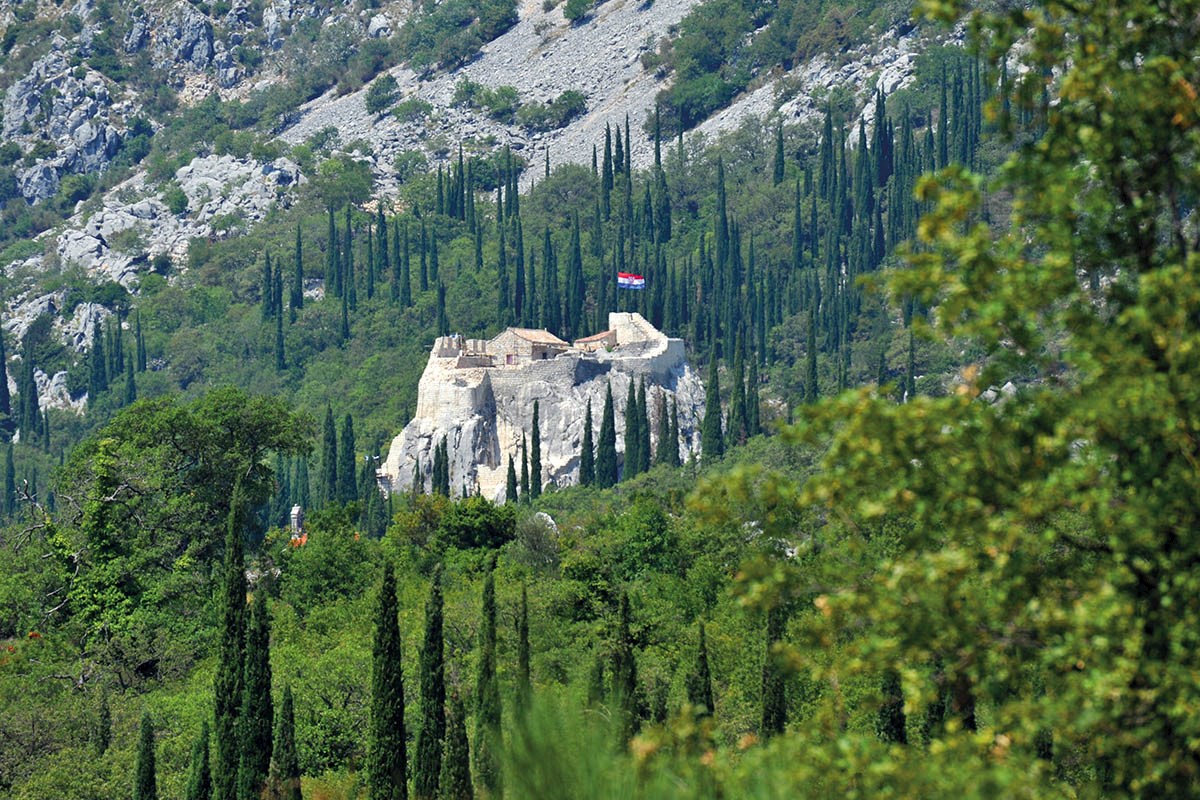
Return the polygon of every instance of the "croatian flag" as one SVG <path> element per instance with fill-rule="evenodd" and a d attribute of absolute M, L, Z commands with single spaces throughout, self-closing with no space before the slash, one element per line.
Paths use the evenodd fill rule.
<path fill-rule="evenodd" d="M 620 272 L 618 272 L 617 279 L 618 288 L 640 290 L 645 288 L 645 279 L 642 275 Z"/>

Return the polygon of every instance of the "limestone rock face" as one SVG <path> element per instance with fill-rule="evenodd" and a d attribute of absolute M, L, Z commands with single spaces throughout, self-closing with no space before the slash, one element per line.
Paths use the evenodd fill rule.
<path fill-rule="evenodd" d="M 704 397 L 702 381 L 686 362 L 683 340 L 667 338 L 638 314 L 613 313 L 608 321 L 618 343 L 610 351 L 534 342 L 522 350 L 521 343 L 549 333 L 511 328 L 488 342 L 442 336 L 435 343 L 419 385 L 416 416 L 394 440 L 378 478 L 386 491 L 410 491 L 416 466 L 426 491 L 429 486 L 434 449 L 445 437 L 449 454 L 452 494 L 466 490 L 499 502 L 504 500 L 508 457 L 512 455 L 519 474 L 522 436 L 531 437 L 534 401 L 539 405 L 543 485 L 567 486 L 577 483 L 586 404 L 591 400 L 593 435 L 598 438 L 607 385 L 612 387 L 619 459 L 622 455 L 626 419 L 625 406 L 630 384 L 645 379 L 653 449 L 658 449 L 658 398 L 665 392 L 669 409 L 677 401 L 680 439 L 676 444 L 683 458 L 698 447 Z"/>

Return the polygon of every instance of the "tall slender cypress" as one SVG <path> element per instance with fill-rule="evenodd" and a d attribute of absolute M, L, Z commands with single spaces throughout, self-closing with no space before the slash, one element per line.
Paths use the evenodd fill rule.
<path fill-rule="evenodd" d="M 338 491 L 337 496 L 338 502 L 345 503 L 358 501 L 358 490 L 356 477 L 356 445 L 352 418 L 350 414 L 346 414 L 343 421 L 338 450 L 337 477 Z"/>
<path fill-rule="evenodd" d="M 761 731 L 763 738 L 782 733 L 786 725 L 786 702 L 783 669 L 772 651 L 775 644 L 783 638 L 785 617 L 783 610 L 777 606 L 768 610 L 766 629 L 766 651 L 763 670 L 762 693 L 762 716 Z"/>
<path fill-rule="evenodd" d="M 416 761 L 414 767 L 414 796 L 422 800 L 434 800 L 438 795 L 443 745 L 446 731 L 443 630 L 443 602 L 441 584 L 441 565 L 434 569 L 427 606 L 424 640 L 420 661 L 420 675 L 422 724 L 418 734 Z"/>
<path fill-rule="evenodd" d="M 620 603 L 618 627 L 615 645 L 613 676 L 613 690 L 615 706 L 619 715 L 620 742 L 625 743 L 636 733 L 640 723 L 637 711 L 637 670 L 631 630 L 631 611 L 628 593 L 622 592 Z"/>
<path fill-rule="evenodd" d="M 483 587 L 476 694 L 475 735 L 476 775 L 482 787 L 490 794 L 498 793 L 501 783 L 500 767 L 497 750 L 502 714 L 498 679 L 496 671 L 496 610 L 494 577 L 495 559 L 494 554 L 489 563 Z"/>
<path fill-rule="evenodd" d="M 300 225 L 297 223 L 294 248 L 294 258 L 289 298 L 290 320 L 294 322 L 297 316 L 297 311 L 303 307 L 304 295 L 303 248 Z"/>
<path fill-rule="evenodd" d="M 141 720 L 136 765 L 133 800 L 157 800 L 158 795 L 157 788 L 155 758 L 155 745 L 153 724 L 148 713 L 144 713 Z"/>
<path fill-rule="evenodd" d="M 279 709 L 276 715 L 273 749 L 269 782 L 271 791 L 268 796 L 276 800 L 301 800 L 300 769 L 295 734 L 294 707 L 293 693 L 290 684 L 285 684 Z"/>
<path fill-rule="evenodd" d="M 273 707 L 271 693 L 271 673 L 269 649 L 270 635 L 269 614 L 265 591 L 261 590 L 255 594 L 251 607 L 244 662 L 243 695 L 239 720 L 241 753 L 239 766 L 238 791 L 241 800 L 256 800 L 260 795 L 269 770 L 272 748 Z"/>
<path fill-rule="evenodd" d="M 321 501 L 325 504 L 330 504 L 338 501 L 338 456 L 336 428 L 331 408 L 328 404 L 324 425 L 321 471 Z"/>
<path fill-rule="evenodd" d="M 881 702 L 876 723 L 876 731 L 883 742 L 898 744 L 907 744 L 906 717 L 904 711 L 904 698 L 900 675 L 895 669 L 887 669 L 881 677 Z"/>
<path fill-rule="evenodd" d="M 616 450 L 615 415 L 611 384 L 606 387 L 605 404 L 603 410 L 595 465 L 596 473 L 596 485 L 602 488 L 607 488 L 616 484 L 618 477 L 618 466 Z"/>
<path fill-rule="evenodd" d="M 443 800 L 471 800 L 474 796 L 470 768 L 468 739 L 466 729 L 466 714 L 458 692 L 454 692 L 451 698 L 445 746 L 442 763 L 442 772 L 440 778 L 440 795 Z"/>
<path fill-rule="evenodd" d="M 655 465 L 673 465 L 674 458 L 670 455 L 673 448 L 676 452 L 677 459 L 677 444 L 671 437 L 671 431 L 670 416 L 666 401 L 666 391 L 660 391 L 657 411 L 659 419 L 658 426 L 658 442 L 654 460 Z"/>
<path fill-rule="evenodd" d="M 239 735 L 239 718 L 243 699 L 244 661 L 246 634 L 246 582 L 243 562 L 241 485 L 235 488 L 231 501 L 226 533 L 223 579 L 220 600 L 220 612 L 222 623 L 217 672 L 214 685 L 215 709 L 216 763 L 213 773 L 214 800 L 234 800 L 237 795 L 237 781 L 240 758 Z"/>
<path fill-rule="evenodd" d="M 506 503 L 513 503 L 517 501 L 519 497 L 518 492 L 518 481 L 516 473 L 512 454 L 509 454 L 508 459 L 505 500 Z"/>
<path fill-rule="evenodd" d="M 185 800 L 211 800 L 213 789 L 209 752 L 209 728 L 207 720 L 202 722 L 200 735 L 193 746 L 189 765 L 188 782 L 186 787 Z"/>
<path fill-rule="evenodd" d="M 535 399 L 534 404 L 531 437 L 530 470 L 530 492 L 532 499 L 541 496 L 543 479 L 542 470 L 539 401 Z"/>
<path fill-rule="evenodd" d="M 525 435 L 523 433 L 520 446 L 521 454 L 520 495 L 520 500 L 526 503 L 530 501 L 530 487 L 527 442 Z"/>
<path fill-rule="evenodd" d="M 701 435 L 701 449 L 703 457 L 710 462 L 720 459 L 724 452 L 724 440 L 722 429 L 719 381 L 716 357 L 711 358 L 706 390 L 705 417 L 702 424 Z"/>
<path fill-rule="evenodd" d="M 138 372 L 144 372 L 147 368 L 147 358 L 145 342 L 140 323 L 140 313 L 135 315 L 135 336 L 136 358 L 136 368 Z M 0 350 L 0 360 L 3 360 L 3 354 Z M 7 388 L 5 385 L 4 395 L 7 396 Z"/>
<path fill-rule="evenodd" d="M 579 483 L 582 487 L 591 485 L 596 481 L 595 466 L 595 456 L 593 434 L 591 401 L 589 397 L 586 404 L 583 435 L 580 454 L 580 470 Z"/>
<path fill-rule="evenodd" d="M 637 407 L 638 428 L 639 444 L 638 442 L 639 473 L 648 471 L 651 463 L 651 441 L 650 424 L 647 405 L 645 381 L 643 377 L 639 383 L 636 403 Z"/>
<path fill-rule="evenodd" d="M 528 711 L 532 695 L 531 666 L 531 653 L 529 635 L 529 623 L 527 589 L 523 582 L 522 587 L 518 623 L 517 670 L 517 684 L 515 696 L 517 712 L 522 714 Z"/>
<path fill-rule="evenodd" d="M 686 691 L 689 703 L 696 707 L 703 713 L 711 715 L 715 712 L 715 706 L 708 657 L 704 622 L 700 622 L 697 627 L 699 635 L 696 657 L 693 668 L 688 674 L 686 681 Z"/>
<path fill-rule="evenodd" d="M 635 383 L 631 379 L 624 412 L 625 429 L 624 434 L 624 448 L 623 469 L 621 475 L 622 480 L 628 480 L 638 474 L 641 462 L 640 453 L 641 440 Z"/>
<path fill-rule="evenodd" d="M 404 700 L 401 643 L 394 571 L 389 561 L 385 567 L 376 607 L 372 663 L 372 686 L 367 748 L 366 782 L 369 800 L 407 800 L 407 759 L 404 717 Z"/>

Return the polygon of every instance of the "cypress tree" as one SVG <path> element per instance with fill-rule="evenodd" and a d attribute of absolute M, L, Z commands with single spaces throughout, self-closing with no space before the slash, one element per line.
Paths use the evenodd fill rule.
<path fill-rule="evenodd" d="M 3 510 L 6 517 L 12 517 L 16 510 L 16 497 L 14 451 L 13 445 L 10 443 L 6 449 L 4 487 Z"/>
<path fill-rule="evenodd" d="M 273 750 L 269 783 L 270 791 L 268 796 L 276 800 L 301 800 L 300 770 L 295 737 L 294 706 L 293 695 L 290 684 L 285 684 L 280 706 L 276 715 Z"/>
<path fill-rule="evenodd" d="M 281 308 L 276 314 L 275 319 L 274 351 L 275 361 L 275 367 L 277 371 L 283 371 L 286 367 L 284 342 L 283 327 L 283 313 Z"/>
<path fill-rule="evenodd" d="M 607 488 L 616 484 L 618 477 L 618 467 L 616 449 L 615 418 L 611 385 L 606 386 L 605 404 L 603 411 L 595 466 L 596 472 L 596 485 L 602 488 Z"/>
<path fill-rule="evenodd" d="M 783 670 L 772 652 L 773 646 L 782 639 L 784 631 L 784 615 L 782 609 L 775 607 L 767 612 L 766 639 L 766 652 L 763 670 L 762 693 L 762 716 L 761 731 L 764 738 L 783 733 L 786 724 L 786 702 Z"/>
<path fill-rule="evenodd" d="M 639 474 L 641 461 L 640 454 L 641 437 L 640 432 L 640 418 L 638 412 L 636 390 L 635 384 L 631 379 L 624 412 L 625 429 L 624 434 L 624 458 L 621 479 L 626 481 Z"/>
<path fill-rule="evenodd" d="M 239 715 L 243 701 L 244 659 L 246 636 L 246 583 L 243 560 L 241 490 L 240 485 L 235 488 L 231 501 L 227 527 L 220 606 L 222 624 L 217 671 L 214 685 L 215 707 L 216 763 L 213 771 L 214 785 L 213 800 L 235 800 L 240 757 L 239 736 Z"/>
<path fill-rule="evenodd" d="M 505 499 L 505 503 L 513 503 L 518 501 L 518 484 L 513 457 L 509 453 Z"/>
<path fill-rule="evenodd" d="M 132 358 L 126 362 L 125 386 L 124 390 L 123 405 L 128 406 L 136 402 L 137 396 L 136 385 L 134 375 L 134 364 Z"/>
<path fill-rule="evenodd" d="M 343 296 L 346 300 L 349 310 L 354 311 L 357 307 L 357 289 L 356 268 L 354 257 L 353 236 L 354 232 L 351 215 L 351 205 L 347 204 L 345 211 L 345 226 L 342 251 L 342 274 Z"/>
<path fill-rule="evenodd" d="M 153 725 L 149 713 L 144 713 L 141 720 L 136 765 L 133 800 L 157 800 L 158 795 L 157 790 L 155 759 L 155 746 Z"/>
<path fill-rule="evenodd" d="M 402 247 L 399 260 L 400 266 L 398 293 L 397 298 L 401 308 L 409 308 L 412 304 L 410 246 L 407 222 L 405 222 L 402 234 Z"/>
<path fill-rule="evenodd" d="M 678 405 L 677 398 L 673 398 L 671 412 L 670 441 L 673 446 L 669 448 L 667 455 L 667 463 L 671 466 L 677 467 L 681 464 L 678 446 L 679 438 L 678 409 Z"/>
<path fill-rule="evenodd" d="M 589 679 L 587 697 L 587 705 L 591 708 L 598 707 L 604 700 L 606 695 L 605 684 L 605 662 L 602 654 L 597 652 L 594 658 L 592 668 L 589 673 Z"/>
<path fill-rule="evenodd" d="M 387 562 L 377 600 L 372 662 L 372 687 L 367 747 L 366 781 L 369 800 L 407 800 L 406 748 L 401 641 L 393 564 Z"/>
<path fill-rule="evenodd" d="M 494 577 L 495 559 L 493 554 L 489 564 L 483 587 L 476 696 L 475 734 L 476 774 L 482 787 L 490 794 L 497 794 L 501 785 L 498 755 L 496 751 L 501 723 L 501 703 L 496 666 L 496 613 Z"/>
<path fill-rule="evenodd" d="M 647 404 L 645 379 L 640 380 L 637 399 L 638 437 L 639 435 L 638 450 L 639 463 L 638 468 L 639 474 L 648 471 L 651 463 L 651 444 L 650 425 Z"/>
<path fill-rule="evenodd" d="M 460 697 L 456 691 L 451 697 L 446 740 L 440 779 L 440 797 L 444 800 L 473 800 L 473 792 L 470 768 L 468 739 L 466 729 L 466 714 Z"/>
<path fill-rule="evenodd" d="M 677 443 L 671 439 L 671 431 L 670 416 L 666 401 L 666 391 L 660 391 L 657 414 L 659 418 L 658 431 L 658 443 L 654 461 L 655 465 L 672 465 L 673 460 L 671 454 L 673 447 L 677 453 Z"/>
<path fill-rule="evenodd" d="M 774 161 L 773 166 L 773 185 L 777 186 L 784 180 L 785 165 L 783 132 L 781 123 L 776 126 Z"/>
<path fill-rule="evenodd" d="M 100 394 L 108 389 L 108 381 L 104 340 L 98 320 L 93 322 L 92 347 L 90 359 L 90 366 L 88 390 L 88 402 L 91 407 L 98 399 Z"/>
<path fill-rule="evenodd" d="M 147 368 L 147 359 L 145 343 L 140 323 L 140 313 L 135 315 L 135 335 L 136 357 L 136 368 L 138 372 L 144 372 Z M 3 361 L 3 352 L 0 348 L 0 361 Z M 7 396 L 7 385 L 3 391 L 4 396 Z M 0 411 L 3 411 L 3 406 L 0 406 Z"/>
<path fill-rule="evenodd" d="M 338 239 L 334 211 L 331 205 L 328 210 L 327 242 L 326 263 L 324 279 L 326 293 L 336 297 L 341 294 L 339 283 L 340 267 L 340 260 L 338 254 Z"/>
<path fill-rule="evenodd" d="M 620 603 L 619 617 L 613 673 L 613 695 L 619 718 L 620 742 L 628 742 L 636 732 L 640 722 L 637 711 L 638 702 L 637 693 L 637 670 L 631 631 L 631 609 L 627 592 L 622 592 Z"/>
<path fill-rule="evenodd" d="M 806 358 L 807 365 L 805 385 L 805 402 L 810 404 L 815 403 L 819 396 L 818 369 L 817 371 L 816 318 L 815 307 L 810 307 L 809 316 L 807 349 Z"/>
<path fill-rule="evenodd" d="M 322 455 L 322 472 L 321 499 L 324 505 L 338 502 L 338 456 L 336 428 L 331 408 L 328 404 L 324 427 Z"/>
<path fill-rule="evenodd" d="M 355 502 L 359 499 L 356 477 L 356 445 L 352 418 L 350 414 L 346 414 L 343 421 L 339 445 L 337 471 L 338 493 L 338 502 L 343 503 Z"/>
<path fill-rule="evenodd" d="M 433 800 L 437 797 L 441 766 L 441 760 L 446 730 L 443 640 L 443 602 L 441 586 L 441 566 L 437 565 L 433 573 L 427 605 L 424 641 L 420 661 L 420 673 L 422 724 L 417 740 L 414 786 L 414 796 L 422 800 Z"/>
<path fill-rule="evenodd" d="M 294 262 L 289 301 L 290 311 L 290 319 L 293 323 L 297 316 L 297 311 L 302 308 L 304 297 L 303 250 L 300 226 L 297 222 L 294 250 Z"/>
<path fill-rule="evenodd" d="M 527 590 L 523 582 L 518 622 L 517 670 L 516 705 L 518 714 L 523 714 L 528 711 L 532 695 L 531 668 L 531 654 L 530 647 Z"/>
<path fill-rule="evenodd" d="M 530 469 L 530 491 L 532 499 L 539 497 L 542 491 L 542 470 L 540 424 L 539 401 L 535 400 L 534 405 L 531 438 Z"/>
<path fill-rule="evenodd" d="M 887 669 L 881 679 L 881 702 L 876 723 L 876 731 L 882 741 L 897 744 L 907 744 L 906 719 L 903 708 L 904 700 L 900 676 L 895 669 Z"/>
<path fill-rule="evenodd" d="M 759 393 L 758 388 L 759 384 L 758 373 L 758 357 L 751 358 L 746 388 L 747 408 L 747 436 L 752 437 L 761 433 L 761 413 Z"/>
<path fill-rule="evenodd" d="M 272 318 L 275 312 L 273 303 L 274 295 L 273 270 L 269 253 L 264 253 L 261 281 L 260 296 L 261 318 L 264 322 Z"/>
<path fill-rule="evenodd" d="M 747 414 L 745 388 L 745 369 L 740 336 L 739 345 L 735 346 L 734 366 L 732 379 L 730 408 L 727 429 L 727 439 L 730 447 L 744 443 L 747 437 Z"/>
<path fill-rule="evenodd" d="M 717 460 L 724 454 L 724 439 L 722 431 L 719 381 L 716 357 L 710 360 L 709 372 L 706 390 L 705 416 L 702 424 L 701 437 L 701 451 L 704 458 L 710 462 Z"/>
<path fill-rule="evenodd" d="M 0 335 L 0 420 L 10 417 L 12 413 L 11 398 L 8 386 L 7 357 L 2 335 Z"/>
<path fill-rule="evenodd" d="M 270 637 L 269 613 L 265 591 L 256 592 L 250 612 L 250 620 L 247 634 L 243 683 L 243 695 L 239 722 L 241 751 L 238 782 L 239 794 L 242 800 L 254 800 L 260 796 L 269 770 L 272 748 L 273 707 L 271 693 L 271 673 L 269 647 Z"/>
<path fill-rule="evenodd" d="M 91 737 L 96 756 L 103 756 L 111 742 L 111 711 L 106 690 L 102 688 L 100 693 L 96 724 Z"/>
<path fill-rule="evenodd" d="M 520 486 L 520 501 L 525 502 L 530 502 L 530 487 L 528 461 L 528 453 L 525 435 L 523 433 L 521 443 L 521 463 Z"/>
<path fill-rule="evenodd" d="M 207 720 L 202 722 L 200 735 L 194 744 L 192 750 L 185 796 L 186 800 L 210 800 L 213 789 L 209 755 L 209 729 Z"/>
<path fill-rule="evenodd" d="M 595 466 L 595 457 L 593 437 L 591 402 L 589 397 L 586 403 L 583 437 L 581 447 L 579 485 L 584 486 L 592 485 L 596 481 Z"/>
<path fill-rule="evenodd" d="M 699 709 L 703 713 L 711 716 L 714 712 L 715 708 L 708 657 L 704 622 L 700 622 L 698 626 L 699 638 L 696 658 L 693 668 L 688 674 L 686 681 L 686 690 L 688 702 Z"/>

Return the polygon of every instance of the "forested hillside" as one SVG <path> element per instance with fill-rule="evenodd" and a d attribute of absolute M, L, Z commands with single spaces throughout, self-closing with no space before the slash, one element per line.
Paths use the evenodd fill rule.
<path fill-rule="evenodd" d="M 444 166 L 395 163 L 396 195 L 380 193 L 372 163 L 334 136 L 290 148 L 305 180 L 255 221 L 224 219 L 226 236 L 195 237 L 181 258 L 150 259 L 135 284 L 95 283 L 71 267 L 5 277 L 13 288 L 89 309 L 91 329 L 64 343 L 55 305 L 1 344 L 16 393 L 0 380 L 6 446 L 0 586 L 0 793 L 17 798 L 485 797 L 1190 796 L 1196 792 L 1195 551 L 1197 286 L 1194 272 L 1198 9 L 1130 2 L 970 11 L 971 46 L 932 48 L 917 59 L 908 88 L 874 95 L 867 127 L 851 92 L 825 96 L 820 127 L 754 120 L 712 145 L 681 134 L 768 69 L 864 31 L 867 17 L 827 3 L 760 9 L 709 1 L 693 11 L 658 57 L 678 73 L 645 125 L 654 149 L 647 169 L 631 158 L 643 120 L 613 119 L 587 166 L 456 145 Z M 418 374 L 435 335 L 488 336 L 507 325 L 548 328 L 567 339 L 601 330 L 615 309 L 635 310 L 687 345 L 708 378 L 702 448 L 683 463 L 633 423 L 619 463 L 607 407 L 583 486 L 543 492 L 534 408 L 530 460 L 511 470 L 509 502 L 498 506 L 450 484 L 441 452 L 429 493 L 383 496 L 373 474 L 383 444 L 410 417 Z M 489 5 L 424 7 L 388 43 L 434 73 L 496 36 L 508 17 Z M 241 136 L 229 117 L 249 105 L 216 96 L 167 117 L 144 157 L 163 180 Z M 35 402 L 58 371 L 83 413 Z M 921 6 L 944 24 L 968 13 L 956 3 Z M 249 123 L 238 147 L 282 147 Z M 646 291 L 618 291 L 615 272 L 644 274 Z M 95 71 L 123 63 L 100 43 Z M 307 513 L 302 532 L 287 529 L 293 504 Z M 489 88 L 463 90 L 490 107 Z"/>

